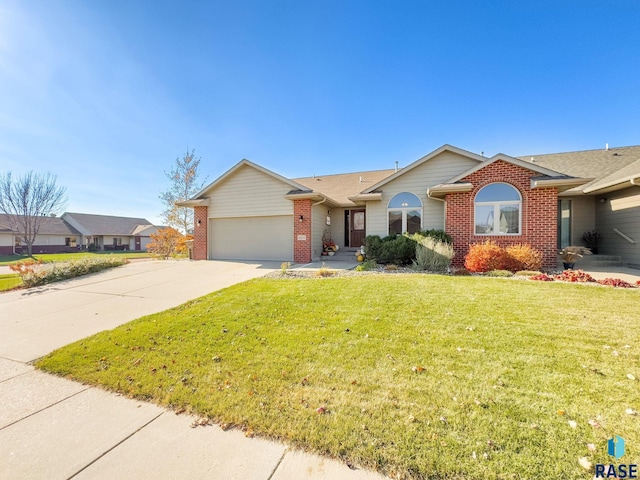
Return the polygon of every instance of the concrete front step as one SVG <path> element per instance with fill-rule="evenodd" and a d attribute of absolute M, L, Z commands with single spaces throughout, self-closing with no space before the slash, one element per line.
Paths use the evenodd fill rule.
<path fill-rule="evenodd" d="M 620 256 L 610 255 L 604 255 L 599 254 L 595 255 L 586 255 L 575 261 L 575 268 L 579 269 L 583 269 L 591 267 L 623 267 L 625 266 Z M 562 260 L 558 258 L 558 267 L 562 268 Z"/>

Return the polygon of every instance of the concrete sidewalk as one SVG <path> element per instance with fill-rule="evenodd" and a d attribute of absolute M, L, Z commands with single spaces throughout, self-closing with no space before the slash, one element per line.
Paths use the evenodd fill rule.
<path fill-rule="evenodd" d="M 259 264 L 224 262 L 140 262 L 92 275 L 35 289 L 11 292 L 0 295 L 0 453 L 0 479 L 15 479 L 225 479 L 287 480 L 314 479 L 383 480 L 381 475 L 361 470 L 353 470 L 339 462 L 291 450 L 281 443 L 246 437 L 240 431 L 223 431 L 217 426 L 191 426 L 196 419 L 186 415 L 178 415 L 149 403 L 133 400 L 35 370 L 28 362 L 70 342 L 150 313 L 157 312 L 218 289 L 280 269 L 279 264 Z"/>

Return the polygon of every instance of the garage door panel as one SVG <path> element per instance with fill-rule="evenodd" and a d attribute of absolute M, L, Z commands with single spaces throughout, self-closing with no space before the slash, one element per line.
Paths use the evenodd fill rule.
<path fill-rule="evenodd" d="M 293 257 L 293 218 L 290 214 L 281 216 L 221 218 L 209 219 L 209 256 L 213 259 L 248 260 L 267 260 L 290 261 Z"/>

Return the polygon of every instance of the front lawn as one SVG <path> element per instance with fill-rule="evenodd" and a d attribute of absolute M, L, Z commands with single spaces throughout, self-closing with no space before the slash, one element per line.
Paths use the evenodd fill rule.
<path fill-rule="evenodd" d="M 640 448 L 640 364 L 639 291 L 582 285 L 556 284 L 488 278 L 409 274 L 307 279 L 258 279 L 229 288 L 72 344 L 40 360 L 38 367 L 71 378 L 211 418 L 224 426 L 243 428 L 249 434 L 281 439 L 298 446 L 402 478 L 467 479 L 504 478 L 594 478 L 578 461 L 582 456 L 592 463 L 612 463 L 606 449 L 606 440 L 616 434 L 626 439 L 625 463 L 638 463 Z"/>
<path fill-rule="evenodd" d="M 83 252 L 69 253 L 47 254 L 34 254 L 33 259 L 37 260 L 41 260 L 45 263 L 64 262 L 87 257 L 97 257 L 107 255 L 117 256 L 118 258 L 135 259 L 148 259 L 152 257 L 145 251 L 131 252 L 133 251 L 118 251 L 108 252 Z M 24 261 L 30 258 L 26 255 L 0 255 L 0 266 L 4 266 Z"/>
<path fill-rule="evenodd" d="M 18 274 L 0 274 L 0 292 L 13 289 L 18 287 L 22 285 L 22 281 Z"/>

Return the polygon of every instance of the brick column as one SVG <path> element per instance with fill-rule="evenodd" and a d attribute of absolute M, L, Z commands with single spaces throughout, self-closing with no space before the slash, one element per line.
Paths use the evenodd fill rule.
<path fill-rule="evenodd" d="M 294 200 L 294 263 L 310 263 L 312 259 L 312 229 L 311 231 L 312 220 L 311 216 L 312 206 L 311 200 L 306 199 Z"/>
<path fill-rule="evenodd" d="M 193 260 L 208 260 L 208 206 L 196 206 L 194 209 L 194 232 L 193 255 Z"/>

